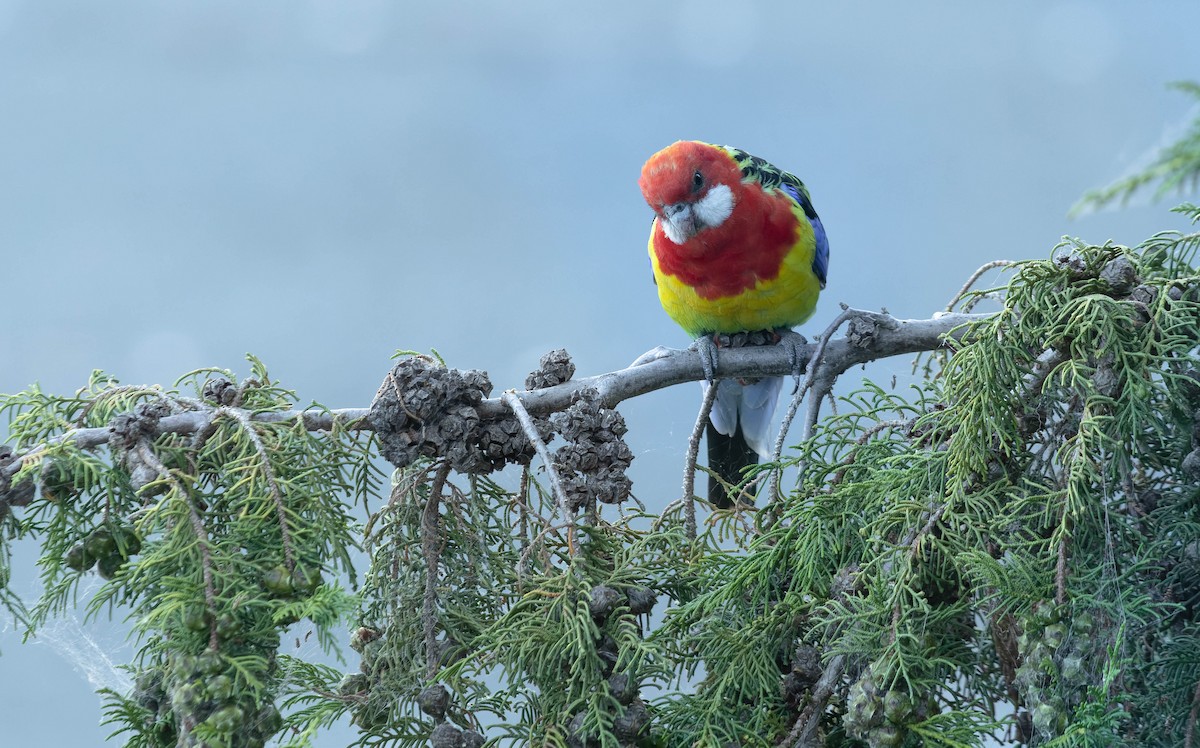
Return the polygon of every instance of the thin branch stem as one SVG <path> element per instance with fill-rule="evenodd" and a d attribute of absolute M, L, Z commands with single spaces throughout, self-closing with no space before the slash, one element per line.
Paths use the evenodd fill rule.
<path fill-rule="evenodd" d="M 688 451 L 686 456 L 683 483 L 683 490 L 680 499 L 683 503 L 685 516 L 685 529 L 688 539 L 694 542 L 697 537 L 697 529 L 695 511 L 695 482 L 699 445 L 716 399 L 720 379 L 716 380 L 708 386 L 698 414 L 696 423 L 689 439 Z"/>
<path fill-rule="evenodd" d="M 513 390 L 504 392 L 501 399 L 512 411 L 544 463 L 560 511 L 569 524 L 568 531 L 568 545 L 572 556 L 576 554 L 575 539 L 575 512 L 571 507 L 552 458 L 530 415 Z"/>
<path fill-rule="evenodd" d="M 1055 603 L 1060 606 L 1065 604 L 1067 595 L 1068 553 L 1068 547 L 1069 537 L 1064 536 L 1058 546 L 1055 580 Z"/>
<path fill-rule="evenodd" d="M 932 512 L 923 526 L 906 539 L 908 546 L 907 560 L 909 571 L 918 556 L 922 539 L 930 534 L 949 508 L 949 502 L 943 502 Z M 902 610 L 898 596 L 897 601 L 893 608 L 893 613 L 891 623 L 891 637 L 893 642 L 897 639 Z"/>
<path fill-rule="evenodd" d="M 895 328 L 901 322 L 885 314 L 853 309 L 842 303 L 842 311 L 826 329 L 819 338 L 808 361 L 805 381 L 794 393 L 780 428 L 772 453 L 772 461 L 778 462 L 781 458 L 787 434 L 805 396 L 809 395 L 809 406 L 803 437 L 805 441 L 811 438 L 818 417 L 821 401 L 830 394 L 837 377 L 847 369 L 838 361 L 826 362 L 826 353 L 833 335 L 849 320 L 861 317 L 874 319 L 879 323 L 880 333 Z M 776 472 L 771 482 L 769 505 L 775 505 L 781 498 L 780 475 Z M 860 342 L 844 340 L 839 342 L 858 346 Z"/>
<path fill-rule="evenodd" d="M 523 569 L 528 566 L 535 550 L 540 553 L 544 567 L 550 567 L 551 559 L 545 545 L 545 539 L 552 533 L 565 529 L 569 532 L 575 526 L 573 522 L 566 522 L 556 525 L 544 524 L 541 530 L 532 538 L 530 542 L 522 551 L 519 558 L 519 568 Z"/>
<path fill-rule="evenodd" d="M 153 451 L 148 438 L 142 438 L 133 450 L 137 460 L 153 469 L 157 475 L 168 482 L 175 493 L 185 501 L 189 515 L 189 523 L 197 539 L 197 544 L 201 557 L 201 569 L 204 586 L 205 605 L 209 614 L 209 648 L 216 651 L 219 647 L 219 639 L 216 622 L 219 612 L 217 604 L 213 570 L 214 566 L 209 545 L 209 535 L 200 512 L 192 495 L 161 461 Z"/>
<path fill-rule="evenodd" d="M 1003 267 L 1010 267 L 1016 264 L 1015 262 L 1006 260 L 997 260 L 986 263 L 976 270 L 967 280 L 958 292 L 945 307 L 945 312 L 952 312 L 955 306 L 970 290 L 982 275 L 993 269 Z"/>
<path fill-rule="evenodd" d="M 439 503 L 451 468 L 447 461 L 439 469 L 434 479 L 422 514 L 421 545 L 426 568 L 425 585 L 421 614 L 426 652 L 426 675 L 429 680 L 433 680 L 439 668 L 440 660 L 437 641 L 437 620 L 436 609 L 441 543 Z"/>
<path fill-rule="evenodd" d="M 797 719 L 792 730 L 780 745 L 784 748 L 815 748 L 817 729 L 826 704 L 842 674 L 847 656 L 840 654 L 833 657 L 825 667 L 821 677 L 813 688 L 810 701 Z"/>
<path fill-rule="evenodd" d="M 1026 399 L 1033 400 L 1041 395 L 1046 381 L 1052 372 L 1062 363 L 1067 360 L 1067 356 L 1055 349 L 1051 348 L 1046 350 L 1034 361 L 1032 369 L 1025 377 L 1024 386 L 1027 392 Z"/>
<path fill-rule="evenodd" d="M 782 454 L 787 434 L 793 421 L 804 398 L 813 388 L 818 369 L 821 368 L 821 358 L 832 336 L 850 316 L 850 308 L 843 304 L 843 311 L 826 329 L 819 338 L 812 355 L 808 360 L 804 383 L 796 389 L 783 420 L 772 452 L 772 461 L 778 461 Z M 776 483 L 773 496 L 778 496 L 778 487 Z M 807 429 L 804 438 L 808 438 Z"/>
<path fill-rule="evenodd" d="M 220 408 L 218 415 L 228 415 L 240 424 L 259 456 L 261 468 L 267 483 L 281 533 L 281 541 L 285 564 L 289 571 L 293 571 L 295 567 L 294 549 L 282 490 L 278 483 L 266 447 L 245 410 L 230 408 Z"/>
<path fill-rule="evenodd" d="M 522 467 L 520 483 L 518 491 L 512 495 L 511 505 L 515 505 L 518 516 L 518 529 L 519 545 L 521 549 L 521 561 L 516 568 L 518 587 L 522 583 L 526 572 L 526 561 L 525 554 L 531 543 L 529 527 L 529 518 L 530 510 L 525 500 L 530 490 L 531 476 L 531 469 L 528 464 Z"/>

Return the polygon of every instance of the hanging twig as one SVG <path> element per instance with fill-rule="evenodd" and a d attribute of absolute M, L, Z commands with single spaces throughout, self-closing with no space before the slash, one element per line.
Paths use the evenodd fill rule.
<path fill-rule="evenodd" d="M 560 512 L 569 524 L 568 531 L 568 544 L 570 553 L 573 557 L 576 553 L 575 540 L 575 511 L 571 506 L 549 451 L 539 434 L 532 418 L 513 390 L 505 392 L 500 399 L 512 410 L 545 466 Z"/>
<path fill-rule="evenodd" d="M 814 686 L 809 702 L 797 719 L 792 730 L 780 744 L 784 748 L 816 748 L 816 734 L 826 705 L 845 667 L 845 655 L 840 654 L 834 656 L 825 667 L 820 678 Z"/>
<path fill-rule="evenodd" d="M 216 621 L 220 612 L 217 605 L 213 568 L 214 566 L 209 545 L 210 541 L 209 535 L 200 512 L 192 495 L 161 461 L 154 452 L 147 438 L 142 438 L 134 449 L 137 460 L 153 469 L 160 478 L 168 482 L 173 492 L 185 502 L 188 509 L 189 523 L 196 537 L 201 559 L 201 569 L 204 586 L 205 605 L 208 613 L 209 625 L 209 648 L 215 650 L 219 648 L 219 639 Z"/>
<path fill-rule="evenodd" d="M 848 306 L 841 304 L 842 312 L 826 329 L 818 339 L 813 352 L 807 363 L 805 380 L 802 385 L 798 386 L 795 390 L 787 411 L 782 421 L 772 453 L 772 461 L 778 461 L 782 454 L 787 434 L 804 398 L 813 388 L 817 374 L 817 370 L 821 368 L 821 357 L 825 350 L 831 337 L 849 317 L 850 310 Z"/>
<path fill-rule="evenodd" d="M 230 408 L 220 408 L 217 415 L 228 415 L 238 422 L 253 445 L 260 458 L 260 466 L 266 480 L 274 507 L 281 534 L 281 541 L 285 564 L 289 571 L 295 571 L 294 549 L 282 490 L 278 483 L 265 446 L 245 410 Z"/>
<path fill-rule="evenodd" d="M 845 341 L 864 349 L 872 349 L 880 337 L 899 328 L 900 322 L 885 312 L 880 313 L 850 308 L 843 305 L 843 312 L 829 327 L 819 341 L 812 359 L 815 363 L 811 365 L 806 382 L 806 388 L 809 392 L 809 407 L 803 437 L 806 441 L 812 437 L 818 419 L 820 404 L 824 398 L 831 395 L 833 385 L 846 368 L 827 361 L 826 352 L 833 334 L 846 322 L 860 321 L 870 327 L 857 328 L 852 324 Z"/>
<path fill-rule="evenodd" d="M 1067 595 L 1068 555 L 1068 547 L 1069 537 L 1064 535 L 1058 546 L 1055 580 L 1055 603 L 1060 606 L 1065 604 Z"/>
<path fill-rule="evenodd" d="M 819 338 L 808 361 L 804 383 L 796 389 L 780 427 L 772 453 L 772 461 L 778 462 L 781 458 L 787 434 L 805 396 L 809 396 L 809 405 L 805 428 L 802 437 L 806 441 L 812 436 L 818 416 L 821 401 L 830 394 L 837 377 L 847 369 L 834 363 L 827 366 L 826 353 L 833 335 L 848 321 L 857 318 L 871 319 L 876 322 L 876 329 L 868 341 L 863 339 L 841 341 L 865 347 L 872 346 L 881 330 L 896 329 L 891 323 L 900 323 L 889 315 L 853 309 L 842 303 L 842 312 L 825 330 Z M 771 485 L 769 505 L 775 504 L 781 497 L 779 475 L 775 472 Z"/>
<path fill-rule="evenodd" d="M 686 455 L 682 495 L 678 501 L 683 502 L 685 521 L 685 530 L 690 541 L 695 541 L 697 537 L 697 530 L 695 512 L 695 477 L 700 441 L 703 435 L 715 402 L 720 379 L 709 384 L 701 405 L 693 431 L 689 439 L 688 451 Z"/>
<path fill-rule="evenodd" d="M 689 446 L 685 461 L 682 495 L 677 499 L 669 503 L 660 513 L 652 525 L 652 530 L 657 531 L 663 523 L 677 508 L 682 507 L 684 512 L 685 532 L 689 541 L 694 542 L 698 538 L 695 511 L 695 479 L 700 441 L 715 402 L 719 379 L 707 389 L 692 433 L 689 439 Z M 715 476 L 709 480 L 716 480 Z M 753 487 L 753 480 L 749 485 Z"/>
<path fill-rule="evenodd" d="M 421 613 L 426 651 L 426 676 L 430 681 L 435 677 L 440 666 L 439 649 L 437 641 L 437 618 L 436 611 L 441 542 L 439 506 L 442 492 L 450 471 L 449 462 L 444 462 L 435 476 L 422 514 L 421 533 L 422 552 L 426 567 L 425 586 Z"/>

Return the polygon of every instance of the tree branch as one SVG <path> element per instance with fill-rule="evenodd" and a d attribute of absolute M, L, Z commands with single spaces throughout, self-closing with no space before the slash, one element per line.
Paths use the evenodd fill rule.
<path fill-rule="evenodd" d="M 668 387 L 705 378 L 699 354 L 695 351 L 658 348 L 625 369 L 569 381 L 553 387 L 514 392 L 531 416 L 543 416 L 569 408 L 577 391 L 589 386 L 598 390 L 605 407 L 613 407 L 622 401 Z M 928 320 L 898 320 L 887 317 L 893 324 L 879 325 L 871 338 L 843 338 L 827 342 L 820 367 L 834 377 L 858 365 L 882 358 L 940 349 L 964 324 L 991 316 L 984 314 L 941 313 Z M 717 377 L 743 377 L 784 376 L 793 372 L 786 349 L 778 346 L 749 346 L 723 350 L 717 365 Z M 337 426 L 351 430 L 366 430 L 372 428 L 367 420 L 368 408 L 347 408 L 335 410 L 295 410 L 245 413 L 248 421 L 266 424 L 301 422 L 308 431 L 327 431 Z M 193 434 L 207 429 L 220 406 L 164 416 L 157 421 L 152 437 L 168 433 Z M 92 449 L 106 444 L 111 430 L 107 427 L 73 429 L 53 440 L 54 444 L 68 440 L 81 449 Z M 46 445 L 39 445 L 0 468 L 0 486 L 17 473 L 24 462 L 39 456 L 46 450 Z M 501 396 L 482 401 L 477 408 L 481 419 L 504 417 L 511 409 Z M 810 344 L 802 354 L 811 358 L 817 344 Z"/>
<path fill-rule="evenodd" d="M 517 393 L 532 415 L 544 415 L 561 410 L 570 405 L 572 397 L 577 390 L 590 385 L 598 390 L 605 406 L 612 407 L 625 400 L 670 386 L 704 379 L 699 353 L 690 350 L 658 349 L 648 360 L 618 371 L 570 381 L 554 387 Z M 835 376 L 861 364 L 887 357 L 941 349 L 944 345 L 944 337 L 967 323 L 987 318 L 992 314 L 940 314 L 928 320 L 894 320 L 895 327 L 879 327 L 871 340 L 851 340 L 846 338 L 830 341 L 825 350 L 822 364 Z M 741 377 L 785 376 L 793 373 L 786 349 L 778 346 L 745 346 L 737 348 L 722 349 L 716 372 L 718 378 Z M 501 414 L 505 408 L 496 398 L 482 402 L 478 412 L 485 418 Z M 810 344 L 802 354 L 810 358 L 817 344 Z"/>
<path fill-rule="evenodd" d="M 813 688 L 810 702 L 805 708 L 794 724 L 793 729 L 780 745 L 786 748 L 810 748 L 816 744 L 817 730 L 826 705 L 844 671 L 846 656 L 841 653 L 833 657 L 825 667 L 820 678 Z"/>
<path fill-rule="evenodd" d="M 1018 263 L 1007 260 L 996 260 L 987 263 L 978 268 L 968 279 L 959 291 L 946 306 L 945 311 L 952 312 L 956 304 L 964 298 L 981 276 L 990 270 L 997 268 L 1007 268 L 1015 265 Z M 970 311 L 970 307 L 974 304 L 968 304 L 964 306 L 964 311 Z"/>
<path fill-rule="evenodd" d="M 441 549 L 443 542 L 440 529 L 440 516 L 439 507 L 443 490 L 450 472 L 449 462 L 444 462 L 438 469 L 422 512 L 421 531 L 421 542 L 422 554 L 426 564 L 421 616 L 426 654 L 426 678 L 431 681 L 435 678 L 440 665 L 440 660 L 437 641 L 437 587 Z"/>
<path fill-rule="evenodd" d="M 697 537 L 697 529 L 695 513 L 695 478 L 700 441 L 704 433 L 716 399 L 719 383 L 714 381 L 707 389 L 692 433 L 689 439 L 688 451 L 685 461 L 683 491 L 679 501 L 684 502 L 685 528 L 689 540 L 694 542 Z"/>
<path fill-rule="evenodd" d="M 576 548 L 574 540 L 575 514 L 568 499 L 553 460 L 531 417 L 514 391 L 505 391 L 501 398 L 512 410 L 543 463 L 551 484 L 552 489 L 561 513 L 568 520 L 568 543 L 571 555 L 574 556 Z"/>

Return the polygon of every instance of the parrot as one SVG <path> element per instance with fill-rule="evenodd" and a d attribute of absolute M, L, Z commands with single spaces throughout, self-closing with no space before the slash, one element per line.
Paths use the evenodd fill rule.
<path fill-rule="evenodd" d="M 810 318 L 827 278 L 829 247 L 826 233 L 802 180 L 743 150 L 697 141 L 678 141 L 652 155 L 642 168 L 638 186 L 654 214 L 648 246 L 654 281 L 663 310 L 693 339 L 705 369 L 704 393 L 711 386 L 718 387 L 706 431 L 709 469 L 729 485 L 741 482 L 743 470 L 769 454 L 770 424 L 784 380 L 783 376 L 748 380 L 713 380 L 717 348 L 723 336 L 768 331 L 768 341 L 786 345 L 797 374 L 800 370 L 797 347 L 807 342 L 792 329 Z M 719 509 L 735 506 L 721 482 L 709 477 L 708 501 Z"/>

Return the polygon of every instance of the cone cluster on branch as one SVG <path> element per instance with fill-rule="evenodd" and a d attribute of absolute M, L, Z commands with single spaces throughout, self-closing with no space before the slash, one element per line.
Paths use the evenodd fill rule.
<path fill-rule="evenodd" d="M 557 449 L 554 458 L 569 504 L 576 510 L 595 503 L 620 504 L 629 498 L 632 485 L 626 474 L 633 458 L 632 452 L 622 438 L 627 431 L 624 419 L 615 409 L 603 407 L 598 392 L 593 389 L 583 389 L 577 395 L 574 404 L 565 411 L 551 416 L 554 427 L 567 443 Z"/>
<path fill-rule="evenodd" d="M 493 390 L 486 372 L 474 370 L 463 371 L 447 368 L 428 356 L 413 356 L 397 362 L 376 394 L 367 418 L 377 435 L 382 456 L 398 467 L 406 467 L 420 457 L 445 457 L 455 470 L 467 474 L 486 474 L 501 469 L 508 463 L 527 465 L 535 453 L 533 444 L 514 416 L 484 420 L 478 413 L 477 407 Z M 529 375 L 530 386 L 553 386 L 569 379 L 575 369 L 565 351 L 560 349 L 542 357 L 542 368 Z M 534 420 L 543 441 L 550 437 L 550 426 L 546 420 Z"/>

